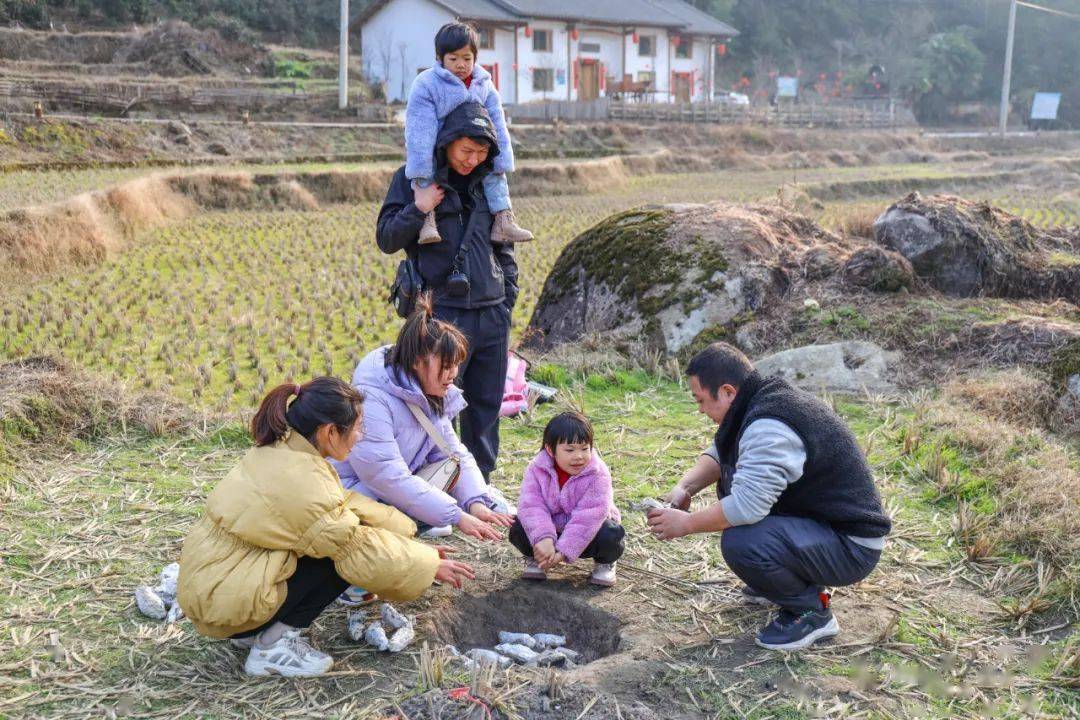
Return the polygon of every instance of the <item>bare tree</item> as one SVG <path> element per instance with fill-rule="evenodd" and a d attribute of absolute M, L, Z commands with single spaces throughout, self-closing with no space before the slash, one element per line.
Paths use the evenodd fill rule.
<path fill-rule="evenodd" d="M 406 62 L 406 57 L 408 45 L 403 42 L 398 44 L 398 48 L 401 66 L 401 97 L 406 98 L 407 89 L 406 84 L 407 73 Z"/>

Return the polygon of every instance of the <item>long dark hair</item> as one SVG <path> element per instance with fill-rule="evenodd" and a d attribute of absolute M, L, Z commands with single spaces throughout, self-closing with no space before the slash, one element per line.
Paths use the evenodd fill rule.
<path fill-rule="evenodd" d="M 432 301 L 430 293 L 423 293 L 417 297 L 415 308 L 400 330 L 395 343 L 386 354 L 386 365 L 409 376 L 419 382 L 415 367 L 420 360 L 430 356 L 438 357 L 441 368 L 461 364 L 467 356 L 468 342 L 463 333 L 453 324 L 434 318 Z M 442 413 L 442 398 L 427 396 L 435 412 Z"/>
<path fill-rule="evenodd" d="M 277 386 L 264 397 L 251 423 L 251 432 L 257 446 L 269 445 L 284 437 L 290 426 L 313 444 L 318 427 L 327 424 L 333 425 L 342 433 L 348 432 L 362 413 L 363 394 L 339 378 L 325 376 L 315 378 L 304 384 L 285 383 Z"/>

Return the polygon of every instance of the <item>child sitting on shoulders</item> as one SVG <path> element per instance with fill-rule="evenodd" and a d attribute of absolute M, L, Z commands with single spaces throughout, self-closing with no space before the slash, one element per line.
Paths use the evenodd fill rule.
<path fill-rule="evenodd" d="M 551 419 L 544 430 L 542 448 L 526 469 L 519 499 L 518 517 L 509 533 L 510 542 L 525 556 L 525 567 L 522 578 L 544 581 L 548 571 L 562 563 L 572 563 L 581 557 L 593 559 L 595 564 L 589 580 L 592 584 L 607 587 L 615 585 L 615 564 L 624 552 L 624 530 L 620 523 L 620 514 L 613 501 L 612 479 L 609 469 L 593 446 L 594 434 L 590 421 L 579 412 L 564 412 Z"/>

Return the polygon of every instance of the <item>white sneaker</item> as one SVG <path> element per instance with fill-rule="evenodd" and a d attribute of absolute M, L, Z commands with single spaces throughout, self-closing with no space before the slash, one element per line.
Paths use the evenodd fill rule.
<path fill-rule="evenodd" d="M 368 605 L 373 603 L 378 599 L 377 595 L 355 586 L 350 586 L 337 598 L 335 602 L 340 605 L 347 607 L 355 607 Z"/>
<path fill-rule="evenodd" d="M 244 666 L 245 672 L 253 676 L 263 676 L 278 674 L 287 677 L 313 677 L 322 675 L 329 671 L 333 664 L 333 660 L 329 655 L 317 650 L 301 637 L 299 630 L 289 630 L 270 647 L 265 649 L 255 643 L 251 649 Z"/>
<path fill-rule="evenodd" d="M 449 525 L 432 527 L 425 531 L 419 534 L 419 538 L 424 539 L 435 539 L 449 536 L 453 534 L 453 527 Z"/>
<path fill-rule="evenodd" d="M 616 579 L 615 564 L 600 563 L 596 563 L 588 581 L 592 584 L 604 587 L 611 587 L 615 585 Z"/>
<path fill-rule="evenodd" d="M 493 510 L 498 513 L 512 515 L 516 515 L 518 510 L 516 505 L 512 504 L 498 488 L 492 485 L 488 485 L 486 492 L 493 502 Z"/>
<path fill-rule="evenodd" d="M 545 570 L 541 568 L 536 560 L 532 558 L 524 558 L 524 567 L 521 578 L 531 580 L 547 580 L 547 574 Z"/>

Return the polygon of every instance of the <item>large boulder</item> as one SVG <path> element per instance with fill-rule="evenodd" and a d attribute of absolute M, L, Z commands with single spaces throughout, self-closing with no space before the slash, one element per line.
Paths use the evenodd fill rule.
<path fill-rule="evenodd" d="M 765 376 L 778 376 L 799 387 L 812 391 L 826 391 L 846 394 L 881 393 L 891 393 L 897 389 L 892 381 L 897 375 L 899 368 L 899 357 L 896 353 L 888 352 L 873 343 L 861 341 L 848 341 L 821 345 L 812 345 L 782 351 L 755 361 L 755 368 Z"/>
<path fill-rule="evenodd" d="M 944 293 L 961 297 L 982 296 L 1025 298 L 1062 298 L 1080 304 L 1080 229 L 1040 229 L 1025 220 L 984 202 L 974 202 L 947 195 L 925 197 L 913 192 L 887 209 L 874 223 L 875 240 L 888 249 L 898 252 L 910 261 L 917 276 Z"/>
<path fill-rule="evenodd" d="M 720 202 L 707 204 L 653 206 L 613 215 L 580 235 L 563 250 L 547 279 L 530 323 L 526 344 L 541 348 L 600 334 L 621 350 L 658 350 L 671 355 L 734 332 L 740 323 L 781 295 L 801 272 L 807 253 L 813 253 L 818 274 L 827 275 L 840 269 L 850 250 L 844 241 L 803 216 L 774 205 L 736 205 Z"/>

